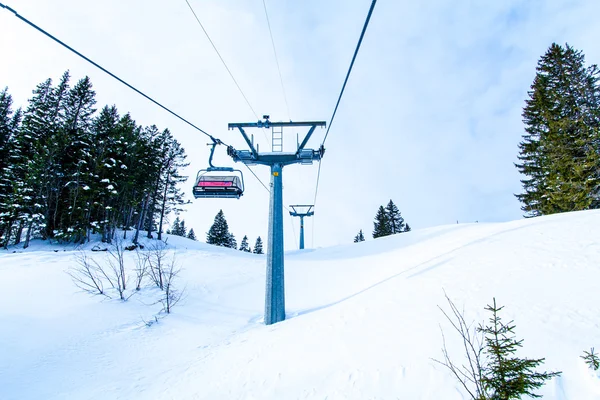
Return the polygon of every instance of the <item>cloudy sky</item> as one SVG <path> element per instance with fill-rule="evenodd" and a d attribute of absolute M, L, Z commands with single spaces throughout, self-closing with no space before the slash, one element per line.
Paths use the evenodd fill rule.
<path fill-rule="evenodd" d="M 519 175 L 514 167 L 523 127 L 520 114 L 539 58 L 553 42 L 568 43 L 585 53 L 587 63 L 600 63 L 600 2 L 596 0 L 421 0 L 379 0 L 326 144 L 314 219 L 306 219 L 306 247 L 318 247 L 350 242 L 361 228 L 369 239 L 377 207 L 393 199 L 413 229 L 459 222 L 493 222 L 522 218 L 514 193 L 520 192 Z M 215 136 L 241 149 L 245 148 L 240 134 L 226 129 L 229 122 L 254 122 L 256 117 L 239 92 L 193 16 L 185 0 L 94 0 L 0 0 L 33 22 Z M 284 102 L 262 0 L 189 0 L 258 115 L 271 114 L 271 120 L 322 120 L 329 121 L 368 10 L 371 0 L 266 0 L 289 105 Z M 186 172 L 192 179 L 198 170 L 207 166 L 207 138 L 33 29 L 5 10 L 0 9 L 0 87 L 8 86 L 16 106 L 25 106 L 34 86 L 48 78 L 58 79 L 67 68 L 75 80 L 89 75 L 97 93 L 98 106 L 115 103 L 121 113 L 130 112 L 138 124 L 169 128 L 185 148 L 191 165 Z M 216 213 L 222 208 L 238 241 L 247 234 L 253 246 L 256 236 L 267 236 L 268 193 L 240 163 L 237 167 L 245 170 L 246 194 L 239 200 L 194 200 L 183 217 L 202 240 Z M 284 205 L 314 202 L 317 165 L 284 168 Z M 286 249 L 296 249 L 299 221 L 285 216 Z M 285 132 L 285 150 L 294 150 L 297 135 L 306 132 L 296 129 Z M 253 132 L 262 149 L 268 149 L 269 131 Z M 326 132 L 319 128 L 308 146 L 317 148 Z M 252 168 L 265 184 L 270 180 L 267 167 Z M 232 164 L 221 147 L 216 161 L 223 166 Z M 184 188 L 191 199 L 191 182 Z"/>

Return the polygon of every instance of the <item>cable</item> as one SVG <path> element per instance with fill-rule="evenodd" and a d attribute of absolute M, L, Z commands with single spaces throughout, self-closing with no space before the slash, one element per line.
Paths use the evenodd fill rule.
<path fill-rule="evenodd" d="M 293 218 L 291 214 L 287 214 L 289 215 L 292 227 L 294 236 L 294 240 L 296 245 L 298 248 L 299 250 L 299 243 L 297 239 L 294 222 Z"/>
<path fill-rule="evenodd" d="M 192 13 L 206 36 L 215 51 L 232 79 L 254 115 L 258 121 L 259 118 L 243 91 L 224 60 L 213 42 L 198 17 L 188 0 L 185 0 Z"/>
<path fill-rule="evenodd" d="M 350 65 L 343 85 L 339 96 L 333 113 L 327 129 L 326 134 L 322 143 L 324 145 L 331 127 L 339 105 L 351 72 L 359 50 L 371 17 L 373 11 L 377 0 L 373 0 L 370 8 L 358 42 Z"/>
<path fill-rule="evenodd" d="M 207 136 L 213 140 L 225 145 L 225 143 L 216 138 L 171 110 L 131 85 L 93 61 L 79 52 L 44 30 L 20 15 L 13 9 L 1 3 L 0 2 L 0 7 L 4 8 L 10 11 L 18 18 L 53 40 L 82 58 L 93 65 L 117 80 L 144 97 L 179 119 Z"/>
<path fill-rule="evenodd" d="M 291 120 L 291 116 L 289 106 L 283 81 L 280 67 L 272 32 L 269 18 L 266 4 L 265 0 L 263 0 L 263 4 L 267 22 L 270 36 L 271 40 L 276 63 L 279 75 L 281 85 L 284 99 L 288 115 L 288 119 Z"/>
<path fill-rule="evenodd" d="M 368 13 L 351 62 L 347 73 L 335 107 L 327 129 L 326 134 L 321 145 L 324 146 L 326 140 L 328 136 L 330 130 L 343 94 L 351 72 L 359 50 L 367 28 L 373 11 L 377 0 L 372 0 L 372 3 Z M 320 178 L 321 166 L 321 160 L 319 160 L 319 165 L 313 205 L 316 206 L 316 202 L 318 191 Z M 313 217 L 313 239 L 314 237 L 314 230 L 315 222 Z"/>
<path fill-rule="evenodd" d="M 248 169 L 267 191 L 268 192 L 270 193 L 270 190 L 262 181 L 254 172 L 248 165 L 244 163 L 244 164 Z"/>

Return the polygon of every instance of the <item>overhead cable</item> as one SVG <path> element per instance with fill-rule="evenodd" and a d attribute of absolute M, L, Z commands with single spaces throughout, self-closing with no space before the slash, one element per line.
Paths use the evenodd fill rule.
<path fill-rule="evenodd" d="M 188 0 L 185 0 L 187 4 L 199 25 L 209 41 L 215 51 L 232 79 L 249 107 L 257 120 L 260 120 L 257 114 L 246 96 L 229 68 L 215 45 L 191 5 Z"/>
<path fill-rule="evenodd" d="M 181 116 L 144 93 L 117 76 L 79 52 L 44 30 L 19 14 L 13 9 L 1 3 L 0 2 L 0 7 L 8 10 L 14 14 L 18 18 L 53 40 L 77 55 L 112 77 L 152 102 L 179 119 L 212 139 L 214 141 L 223 144 L 224 143 Z"/>
<path fill-rule="evenodd" d="M 361 33 L 353 56 L 340 93 L 326 132 L 322 145 L 323 147 L 328 136 L 330 130 L 343 94 L 354 64 L 371 17 L 373 11 L 377 0 L 373 0 L 369 10 Z M 321 160 L 319 160 L 319 165 L 314 198 L 313 204 L 316 206 L 316 203 L 319 185 L 321 168 Z M 315 223 L 313 219 L 313 234 L 314 232 L 314 227 Z"/>
<path fill-rule="evenodd" d="M 339 96 L 331 118 L 327 129 L 326 134 L 322 143 L 324 145 L 330 130 L 343 94 L 350 75 L 355 61 L 358 53 L 367 28 L 377 0 L 373 0 L 370 8 L 358 42 L 350 65 L 347 73 Z"/>
<path fill-rule="evenodd" d="M 282 90 L 285 103 L 288 115 L 288 119 L 291 120 L 291 116 L 289 106 L 285 89 L 282 76 L 275 45 L 272 32 L 269 18 L 266 4 L 265 0 L 263 0 L 263 4 L 266 18 L 268 26 L 270 36 L 273 50 L 278 71 Z"/>

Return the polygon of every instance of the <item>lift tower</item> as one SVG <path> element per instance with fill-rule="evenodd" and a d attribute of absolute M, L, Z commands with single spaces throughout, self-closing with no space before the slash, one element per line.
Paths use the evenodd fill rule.
<path fill-rule="evenodd" d="M 289 212 L 291 216 L 300 217 L 300 241 L 299 248 L 300 250 L 304 249 L 304 217 L 309 217 L 315 214 L 312 209 L 315 205 L 290 205 L 293 211 Z M 298 211 L 297 208 L 301 210 L 304 209 L 306 210 L 304 212 Z"/>
<path fill-rule="evenodd" d="M 282 171 L 284 166 L 298 163 L 309 165 L 314 161 L 320 161 L 324 154 L 324 149 L 322 145 L 318 150 L 304 148 L 317 127 L 326 127 L 325 121 L 304 122 L 271 122 L 268 115 L 264 115 L 262 121 L 251 123 L 228 123 L 228 129 L 238 129 L 245 140 L 250 150 L 237 150 L 232 147 L 228 147 L 228 154 L 237 162 L 241 162 L 247 165 L 259 164 L 269 166 L 271 170 L 270 197 L 267 260 L 265 312 L 264 323 L 268 325 L 285 320 L 284 262 L 283 211 L 282 184 Z M 244 128 L 258 128 L 271 129 L 274 140 L 272 152 L 259 153 L 258 148 L 245 132 Z M 283 131 L 284 127 L 310 127 L 302 142 L 297 144 L 296 152 L 283 152 Z"/>

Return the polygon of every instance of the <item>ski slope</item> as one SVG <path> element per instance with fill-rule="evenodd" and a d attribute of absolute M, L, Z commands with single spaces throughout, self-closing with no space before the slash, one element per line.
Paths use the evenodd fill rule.
<path fill-rule="evenodd" d="M 437 306 L 448 309 L 443 291 L 464 311 L 467 319 L 480 322 L 489 318 L 483 308 L 495 298 L 505 309 L 501 315 L 505 321 L 515 319 L 517 337 L 525 340 L 519 356 L 547 359 L 542 369 L 564 372 L 537 392 L 547 399 L 600 400 L 600 377 L 589 370 L 579 356 L 592 347 L 600 348 L 600 212 L 588 211 L 494 224 L 467 224 L 436 227 L 360 243 L 322 249 L 288 252 L 285 258 L 287 321 L 266 327 L 261 321 L 264 301 L 265 257 L 216 247 L 178 237 L 169 237 L 169 247 L 183 268 L 177 286 L 185 289 L 185 299 L 173 309 L 173 313 L 148 326 L 162 306 L 154 304 L 159 290 L 148 286 L 125 303 L 79 292 L 64 271 L 75 264 L 75 248 L 36 242 L 26 251 L 14 248 L 0 254 L 0 400 L 47 399 L 468 399 L 467 395 L 446 369 L 431 360 L 441 358 L 442 328 L 453 360 L 462 362 L 461 344 Z M 87 244 L 88 254 L 101 262 L 107 253 L 88 251 L 95 244 Z M 128 265 L 133 269 L 134 251 L 127 254 Z"/>

